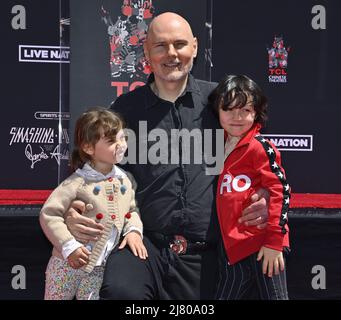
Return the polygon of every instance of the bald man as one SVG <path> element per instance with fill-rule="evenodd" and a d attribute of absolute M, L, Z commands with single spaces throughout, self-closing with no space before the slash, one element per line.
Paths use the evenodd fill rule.
<path fill-rule="evenodd" d="M 179 157 L 177 163 L 129 163 L 123 167 L 134 175 L 138 185 L 136 196 L 144 227 L 144 242 L 148 252 L 148 260 L 141 260 L 126 247 L 113 250 L 108 259 L 100 295 L 102 299 L 214 299 L 217 280 L 217 249 L 220 238 L 215 209 L 216 177 L 206 173 L 206 164 L 193 162 L 194 154 L 190 149 L 191 162 L 187 164 L 181 151 L 183 141 L 179 138 Z M 110 108 L 124 116 L 129 128 L 134 130 L 138 143 L 147 139 L 140 131 L 141 123 L 147 124 L 147 132 L 158 128 L 171 137 L 172 129 L 185 130 L 219 129 L 219 125 L 216 117 L 206 105 L 208 96 L 217 84 L 194 79 L 190 72 L 197 53 L 198 43 L 187 21 L 175 13 L 167 12 L 158 16 L 151 22 L 144 46 L 144 51 L 153 72 L 146 85 L 119 97 Z M 86 242 L 100 233 L 93 221 L 79 215 L 75 209 L 84 211 L 85 203 L 76 202 L 68 213 L 67 223 L 70 230 L 75 237 Z M 249 225 L 265 226 L 267 217 L 266 202 L 259 191 L 252 199 L 253 204 L 244 211 L 241 221 Z M 170 138 L 167 145 L 169 158 L 172 148 Z M 150 149 L 156 141 L 147 141 L 147 145 Z"/>

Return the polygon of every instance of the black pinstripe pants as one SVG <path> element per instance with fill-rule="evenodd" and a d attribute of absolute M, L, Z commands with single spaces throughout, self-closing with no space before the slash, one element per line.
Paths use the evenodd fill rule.
<path fill-rule="evenodd" d="M 286 277 L 286 270 L 282 271 L 277 275 L 273 274 L 273 276 L 269 277 L 262 272 L 262 261 L 257 261 L 257 257 L 258 253 L 253 254 L 233 265 L 229 265 L 223 246 L 220 251 L 219 264 L 219 281 L 216 299 L 221 300 L 246 300 L 250 299 L 273 300 L 288 300 Z"/>

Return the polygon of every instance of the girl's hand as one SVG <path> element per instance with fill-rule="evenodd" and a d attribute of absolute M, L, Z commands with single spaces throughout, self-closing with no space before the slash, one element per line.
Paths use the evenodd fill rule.
<path fill-rule="evenodd" d="M 89 257 L 91 253 L 83 246 L 84 247 L 81 247 L 72 252 L 67 258 L 67 260 L 70 266 L 74 269 L 78 269 L 82 267 L 88 263 L 89 261 Z"/>
<path fill-rule="evenodd" d="M 268 274 L 269 277 L 272 277 L 273 273 L 276 275 L 280 274 L 279 273 L 279 269 L 284 272 L 284 264 L 283 253 L 280 251 L 269 248 L 263 246 L 260 250 L 257 257 L 257 261 L 260 261 L 263 257 L 263 274 L 269 273 Z"/>
<path fill-rule="evenodd" d="M 134 231 L 130 231 L 124 238 L 122 242 L 119 247 L 119 249 L 122 249 L 128 244 L 131 250 L 135 256 L 139 256 L 141 259 L 145 259 L 149 256 L 148 255 L 147 251 L 143 243 L 141 235 L 138 232 Z"/>

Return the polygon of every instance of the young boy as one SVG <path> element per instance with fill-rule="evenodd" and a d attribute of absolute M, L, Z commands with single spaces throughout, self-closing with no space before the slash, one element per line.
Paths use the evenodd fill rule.
<path fill-rule="evenodd" d="M 211 104 L 225 132 L 226 139 L 224 168 L 219 178 L 216 198 L 217 210 L 224 246 L 221 258 L 220 279 L 217 294 L 218 299 L 231 300 L 248 298 L 252 287 L 257 286 L 261 299 L 270 300 L 288 299 L 283 251 L 289 247 L 287 216 L 290 194 L 278 150 L 267 140 L 260 136 L 259 131 L 266 118 L 267 99 L 254 81 L 243 75 L 230 75 L 225 78 L 212 93 L 210 97 Z M 267 228 L 262 230 L 252 226 L 247 226 L 239 223 L 242 210 L 249 205 L 248 200 L 253 192 L 263 187 L 269 191 L 269 215 Z"/>

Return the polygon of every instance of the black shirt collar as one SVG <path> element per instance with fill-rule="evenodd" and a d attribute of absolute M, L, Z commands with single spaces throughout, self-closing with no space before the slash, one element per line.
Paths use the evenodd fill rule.
<path fill-rule="evenodd" d="M 148 110 L 148 108 L 152 107 L 161 100 L 152 90 L 150 86 L 150 84 L 154 82 L 154 74 L 151 74 L 148 78 L 146 85 L 147 87 L 146 104 L 145 106 Z M 199 87 L 192 74 L 189 74 L 187 83 L 184 91 L 182 95 L 180 96 L 184 96 L 188 93 L 192 93 L 200 95 L 200 91 Z"/>

